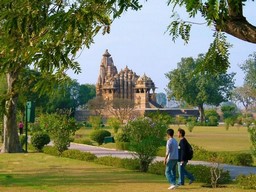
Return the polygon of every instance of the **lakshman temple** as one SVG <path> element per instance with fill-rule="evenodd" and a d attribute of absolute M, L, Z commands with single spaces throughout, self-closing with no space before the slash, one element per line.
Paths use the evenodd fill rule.
<path fill-rule="evenodd" d="M 105 100 L 113 100 L 116 98 L 130 99 L 134 101 L 136 108 L 142 110 L 148 108 L 159 108 L 160 106 L 156 103 L 155 90 L 156 89 L 155 84 L 151 79 L 151 78 L 145 75 L 139 76 L 134 72 L 126 66 L 126 67 L 118 72 L 118 71 L 114 63 L 110 53 L 106 50 L 102 58 L 100 66 L 99 74 L 96 86 L 96 96 L 101 96 Z"/>
<path fill-rule="evenodd" d="M 173 117 L 178 116 L 185 116 L 183 117 L 194 116 L 198 118 L 199 114 L 198 110 L 192 109 L 166 108 L 164 108 L 156 102 L 156 94 L 155 92 L 156 88 L 155 84 L 150 77 L 146 76 L 145 74 L 141 76 L 137 75 L 134 71 L 126 67 L 118 72 L 117 68 L 114 64 L 113 60 L 110 53 L 106 50 L 102 57 L 100 65 L 99 73 L 97 82 L 96 87 L 96 97 L 101 97 L 105 100 L 113 101 L 116 98 L 130 99 L 134 101 L 136 113 L 137 112 L 142 115 L 146 113 L 156 112 L 157 111 L 166 113 Z M 75 113 L 75 118 L 79 121 L 83 121 L 93 114 L 88 110 L 77 110 Z"/>

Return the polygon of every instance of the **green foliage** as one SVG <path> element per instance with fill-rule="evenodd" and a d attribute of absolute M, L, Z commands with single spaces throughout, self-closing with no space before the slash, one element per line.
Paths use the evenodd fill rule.
<path fill-rule="evenodd" d="M 109 126 L 113 128 L 115 134 L 116 132 L 117 134 L 119 127 L 120 129 L 121 124 L 120 120 L 118 118 L 112 117 L 110 118 L 108 118 L 107 123 Z"/>
<path fill-rule="evenodd" d="M 211 126 L 216 126 L 220 123 L 218 123 L 219 121 L 218 117 L 214 116 L 209 116 L 208 119 L 208 125 Z"/>
<path fill-rule="evenodd" d="M 234 73 L 229 74 L 223 73 L 219 73 L 215 75 L 205 72 L 197 73 L 197 68 L 206 60 L 206 56 L 201 54 L 195 59 L 190 57 L 188 58 L 182 58 L 180 62 L 177 64 L 177 68 L 165 74 L 168 79 L 169 79 L 168 88 L 169 93 L 168 97 L 170 98 L 174 97 L 177 101 L 183 101 L 192 106 L 196 106 L 199 108 L 201 121 L 205 120 L 204 119 L 204 115 L 203 104 L 218 105 L 222 102 L 228 99 L 232 90 L 234 86 Z"/>
<path fill-rule="evenodd" d="M 187 165 L 187 170 L 192 173 L 196 179 L 196 182 L 211 184 L 211 178 L 210 167 L 201 165 Z M 148 170 L 149 173 L 160 175 L 164 175 L 165 173 L 165 165 L 162 163 L 164 162 L 153 162 L 155 163 L 151 163 Z M 231 180 L 230 176 L 228 171 L 224 171 L 221 169 L 220 168 L 221 173 L 221 177 L 219 181 L 219 184 L 226 184 L 230 182 Z"/>
<path fill-rule="evenodd" d="M 205 117 L 206 121 L 209 120 L 210 122 L 210 117 L 216 117 L 217 121 L 221 118 L 220 117 L 216 110 L 214 109 L 207 109 L 209 110 L 205 110 Z"/>
<path fill-rule="evenodd" d="M 104 157 L 100 157 L 95 160 L 96 163 L 104 165 L 116 167 L 123 168 L 131 170 L 139 170 L 140 168 L 140 164 L 138 159 L 133 159 L 125 158 L 123 159 L 115 157 L 110 156 L 106 156 Z"/>
<path fill-rule="evenodd" d="M 73 141 L 76 143 L 79 143 L 89 145 L 93 145 L 92 141 L 88 138 L 77 138 Z"/>
<path fill-rule="evenodd" d="M 129 139 L 129 138 L 127 134 L 122 131 L 122 132 L 119 133 L 115 135 L 115 138 L 116 148 L 120 150 L 129 150 L 129 144 L 130 146 Z"/>
<path fill-rule="evenodd" d="M 189 132 L 192 132 L 195 125 L 195 122 L 191 121 L 190 121 L 186 123 L 186 127 L 188 128 Z"/>
<path fill-rule="evenodd" d="M 159 111 L 159 110 L 155 112 L 149 112 L 145 114 L 145 116 L 150 118 L 154 121 L 161 121 L 163 123 L 168 125 L 169 124 L 175 123 L 174 122 L 174 120 L 172 116 L 171 116 L 167 113 L 163 111 Z"/>
<path fill-rule="evenodd" d="M 26 136 L 24 135 L 20 135 L 19 137 L 20 143 L 22 148 L 24 148 L 24 147 L 26 143 Z M 1 132 L 0 131 L 0 133 L 1 133 Z"/>
<path fill-rule="evenodd" d="M 42 75 L 42 79 L 35 84 L 34 89 L 41 93 L 51 93 L 62 84 L 65 85 L 68 78 L 66 72 L 69 68 L 78 74 L 81 70 L 80 66 L 76 59 L 76 54 L 84 46 L 88 48 L 93 43 L 93 39 L 101 30 L 103 34 L 110 32 L 110 25 L 113 20 L 129 9 L 137 10 L 141 8 L 138 0 L 134 0 L 94 1 L 81 0 L 77 1 L 35 1 L 27 0 L 19 1 L 5 0 L 0 2 L 0 29 L 1 33 L 0 38 L 1 62 L 0 73 L 5 73 L 9 80 L 7 92 L 0 102 L 5 105 L 5 109 L 13 108 L 14 110 L 7 110 L 7 128 L 9 133 L 16 124 L 12 119 L 16 119 L 16 111 L 17 105 L 16 101 L 23 87 L 21 84 L 28 81 L 20 81 L 23 70 L 32 66 L 36 71 L 40 71 Z M 14 134 L 8 134 L 6 140 L 3 151 L 12 152 L 16 152 L 20 151 L 18 137 Z"/>
<path fill-rule="evenodd" d="M 239 175 L 236 179 L 238 186 L 242 188 L 243 189 L 249 189 L 256 190 L 256 174 L 251 174 L 249 175 Z"/>
<path fill-rule="evenodd" d="M 207 161 L 211 162 L 213 159 L 217 159 L 219 163 L 223 163 L 242 166 L 249 166 L 253 165 L 253 159 L 251 154 L 247 153 L 241 153 L 223 152 L 214 152 L 208 151 L 200 147 L 193 145 L 194 153 L 193 159 L 196 160 Z"/>
<path fill-rule="evenodd" d="M 89 122 L 92 126 L 94 130 L 95 128 L 95 130 L 100 128 L 101 126 L 102 120 L 101 116 L 90 116 L 88 122 L 89 120 Z"/>
<path fill-rule="evenodd" d="M 79 126 L 73 117 L 71 119 L 67 113 L 66 115 L 64 111 L 61 115 L 61 113 L 57 114 L 58 113 L 41 115 L 39 119 L 40 124 L 43 130 L 45 130 L 50 136 L 53 141 L 54 145 L 54 147 L 58 150 L 60 154 L 64 151 L 67 150 L 71 140 L 71 136 L 74 136 L 75 132 L 79 129 Z"/>
<path fill-rule="evenodd" d="M 95 131 L 91 132 L 90 137 L 92 140 L 97 142 L 99 144 L 97 145 L 102 145 L 104 141 L 104 138 L 112 135 L 111 134 L 109 131 L 100 129 L 101 130 L 93 130 Z"/>
<path fill-rule="evenodd" d="M 85 161 L 95 161 L 93 160 L 97 159 L 96 155 L 93 154 L 88 152 L 84 152 L 77 150 L 72 149 L 71 151 L 70 149 L 65 151 L 60 155 L 63 157 L 74 159 Z"/>
<path fill-rule="evenodd" d="M 43 152 L 46 154 L 52 155 L 55 156 L 60 156 L 60 154 L 58 150 L 57 149 L 57 148 L 50 146 L 46 146 L 43 148 Z"/>
<path fill-rule="evenodd" d="M 129 138 L 128 134 L 122 131 L 122 132 L 119 133 L 115 135 L 115 140 L 118 142 L 129 142 L 130 141 Z"/>
<path fill-rule="evenodd" d="M 125 133 L 127 133 L 130 143 L 131 150 L 132 150 L 137 153 L 134 155 L 139 159 L 140 163 L 140 170 L 144 172 L 146 172 L 148 168 L 148 165 L 152 162 L 155 157 L 157 153 L 158 149 L 162 144 L 163 139 L 168 126 L 158 119 L 153 120 L 147 117 L 143 118 L 138 118 L 128 123 L 124 130 Z"/>
<path fill-rule="evenodd" d="M 200 71 L 204 71 L 208 72 L 212 74 L 216 74 L 217 75 L 221 73 L 225 73 L 230 65 L 228 58 L 229 56 L 229 49 L 231 46 L 226 40 L 226 36 L 221 32 L 215 32 L 214 35 L 214 41 L 211 43 L 209 48 L 205 56 L 205 58 L 203 62 L 202 61 L 198 67 L 199 72 Z"/>
<path fill-rule="evenodd" d="M 232 104 L 223 105 L 221 106 L 221 110 L 223 113 L 223 118 L 225 119 L 229 118 L 236 119 L 236 118 L 238 115 L 238 110 L 236 106 L 237 105 L 230 103 Z"/>
<path fill-rule="evenodd" d="M 42 151 L 43 147 L 48 144 L 50 143 L 50 138 L 48 134 L 40 132 L 37 132 L 33 134 L 31 138 L 31 143 L 36 150 L 38 151 Z"/>
<path fill-rule="evenodd" d="M 251 149 L 252 153 L 256 158 L 256 121 L 254 121 L 254 125 L 249 127 L 248 126 L 248 131 L 250 135 L 250 139 L 252 144 Z"/>
<path fill-rule="evenodd" d="M 256 70 L 256 52 L 255 52 L 251 54 L 250 53 L 249 57 L 240 67 L 243 71 L 245 75 L 245 84 L 251 88 L 253 88 L 254 91 L 250 93 L 250 96 L 254 96 L 253 97 L 255 100 L 255 95 L 256 79 L 256 74 L 255 76 Z"/>

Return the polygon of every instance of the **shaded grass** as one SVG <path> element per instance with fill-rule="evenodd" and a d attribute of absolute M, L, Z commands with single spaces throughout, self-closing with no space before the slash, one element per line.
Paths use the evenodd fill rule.
<path fill-rule="evenodd" d="M 137 172 L 105 166 L 87 162 L 64 158 L 61 158 L 44 154 L 32 153 L 27 154 L 0 154 L 0 191 L 9 192 L 19 191 L 20 192 L 40 192 L 44 191 L 49 192 L 80 192 L 84 191 L 97 192 L 101 191 L 108 192 L 126 191 L 137 192 L 149 192 L 147 191 L 158 192 L 167 191 L 168 184 L 167 183 L 165 177 Z M 230 185 L 224 188 L 214 189 L 201 187 L 201 184 L 196 183 L 190 186 L 186 186 L 178 188 L 177 191 L 184 191 L 186 190 L 203 192 L 210 191 L 222 191 L 226 192 L 231 191 L 240 191 L 242 190 Z"/>

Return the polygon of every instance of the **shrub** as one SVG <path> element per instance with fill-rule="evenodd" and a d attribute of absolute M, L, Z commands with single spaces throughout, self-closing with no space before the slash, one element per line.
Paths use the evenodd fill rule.
<path fill-rule="evenodd" d="M 84 152 L 77 150 L 72 149 L 71 151 L 70 149 L 65 151 L 60 155 L 63 157 L 74 159 L 85 161 L 93 161 L 97 158 L 96 155 L 93 154 L 88 152 Z"/>
<path fill-rule="evenodd" d="M 128 123 L 124 131 L 127 134 L 130 141 L 131 150 L 135 151 L 136 153 L 135 155 L 140 161 L 141 168 L 140 169 L 141 171 L 146 172 L 150 163 L 152 162 L 156 155 L 159 147 L 162 145 L 162 141 L 165 135 L 167 129 L 167 125 L 160 120 L 155 119 L 154 121 L 147 117 L 143 118 L 138 118 Z"/>
<path fill-rule="evenodd" d="M 256 158 L 256 121 L 254 121 L 254 125 L 249 127 L 248 126 L 248 131 L 250 135 L 251 145 L 252 143 L 251 149 L 252 153 Z"/>
<path fill-rule="evenodd" d="M 50 143 L 50 138 L 48 134 L 40 132 L 36 132 L 38 133 L 34 133 L 31 138 L 31 143 L 36 150 L 38 151 L 42 151 L 43 147 L 48 144 Z"/>
<path fill-rule="evenodd" d="M 102 121 L 101 116 L 90 116 L 88 122 L 89 120 L 89 122 L 93 128 L 94 129 L 99 129 L 101 126 Z"/>
<path fill-rule="evenodd" d="M 121 132 L 119 133 L 115 136 L 115 140 L 118 142 L 129 142 L 129 139 L 128 134 L 124 133 L 125 132 Z"/>
<path fill-rule="evenodd" d="M 211 184 L 211 171 L 210 173 L 211 167 L 200 165 L 191 165 L 189 164 L 186 166 L 188 171 L 192 173 L 196 179 L 196 182 L 200 182 L 208 184 Z M 151 163 L 149 166 L 148 172 L 154 174 L 160 175 L 164 175 L 165 173 L 165 164 L 164 166 L 163 162 L 153 162 L 155 163 Z M 221 168 L 220 170 L 221 176 L 219 180 L 218 179 L 218 184 L 225 184 L 230 182 L 231 180 L 230 176 L 228 171 L 223 171 Z"/>
<path fill-rule="evenodd" d="M 256 190 L 256 174 L 252 174 L 248 175 L 239 175 L 236 179 L 237 182 L 239 187 L 243 188 L 244 189 L 251 189 Z"/>
<path fill-rule="evenodd" d="M 245 166 L 251 166 L 253 163 L 253 158 L 251 154 L 247 153 L 239 153 L 223 152 L 219 152 L 218 154 L 218 158 L 222 159 L 221 163 L 232 164 L 232 165 Z"/>
<path fill-rule="evenodd" d="M 43 148 L 43 152 L 46 154 L 47 154 L 55 156 L 59 156 L 60 155 L 58 151 L 55 147 L 50 146 L 46 146 Z"/>
<path fill-rule="evenodd" d="M 116 132 L 117 134 L 119 127 L 120 129 L 121 124 L 120 120 L 118 118 L 112 117 L 108 119 L 107 124 L 111 127 L 113 128 L 115 134 Z"/>
<path fill-rule="evenodd" d="M 123 168 L 131 170 L 139 170 L 140 168 L 140 164 L 138 159 L 133 159 L 125 158 L 123 159 L 115 157 L 110 156 L 106 156 L 104 157 L 100 157 L 95 160 L 95 164 L 96 163 L 103 165 L 112 166 L 114 167 Z"/>
<path fill-rule="evenodd" d="M 217 117 L 215 116 L 209 116 L 208 120 L 209 119 L 208 125 L 211 126 L 217 126 L 218 125 L 218 121 L 219 121 Z"/>
<path fill-rule="evenodd" d="M 75 120 L 74 118 L 69 117 L 69 114 L 65 114 L 65 112 L 60 112 L 59 114 L 57 113 L 51 114 L 41 115 L 39 119 L 42 129 L 46 131 L 50 136 L 53 141 L 54 145 L 54 147 L 58 150 L 60 154 L 64 151 L 67 150 L 70 144 L 72 138 L 70 137 L 74 136 L 75 132 L 76 131 L 80 128 L 78 124 Z"/>
<path fill-rule="evenodd" d="M 26 142 L 26 136 L 24 135 L 20 135 L 19 138 L 20 143 L 22 148 L 25 146 Z"/>
<path fill-rule="evenodd" d="M 102 145 L 104 141 L 104 138 L 108 136 L 111 136 L 111 133 L 109 131 L 105 130 L 97 130 L 93 131 L 90 135 L 90 138 L 94 141 L 95 141 L 99 144 L 97 145 Z"/>
<path fill-rule="evenodd" d="M 239 153 L 225 152 L 221 152 L 215 153 L 217 152 L 211 152 L 204 149 L 195 145 L 193 145 L 194 152 L 194 156 L 193 159 L 197 160 L 208 161 L 212 161 L 212 159 L 218 159 L 219 164 L 220 163 L 223 163 L 235 165 L 251 166 L 253 163 L 253 159 L 251 154 L 247 153 Z"/>
<path fill-rule="evenodd" d="M 195 125 L 195 123 L 190 121 L 186 123 L 186 125 L 188 129 L 189 132 L 192 132 Z"/>
<path fill-rule="evenodd" d="M 78 138 L 73 141 L 76 143 L 77 143 L 89 145 L 93 145 L 92 141 L 90 139 L 86 138 Z"/>
<path fill-rule="evenodd" d="M 210 110 L 205 110 L 205 119 L 209 121 L 210 123 L 210 120 L 211 122 L 210 117 L 214 119 L 218 122 L 220 118 L 220 117 L 216 110 L 214 109 L 208 109 Z"/>
<path fill-rule="evenodd" d="M 128 142 L 115 142 L 116 144 L 116 149 L 123 150 L 129 150 L 130 148 L 130 143 Z"/>

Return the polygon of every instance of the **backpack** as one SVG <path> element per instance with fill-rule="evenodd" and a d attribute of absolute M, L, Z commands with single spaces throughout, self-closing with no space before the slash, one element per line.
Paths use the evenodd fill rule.
<path fill-rule="evenodd" d="M 192 147 L 189 143 L 188 141 L 187 144 L 187 152 L 186 150 L 187 159 L 190 160 L 193 158 L 193 152 L 194 152 Z"/>

